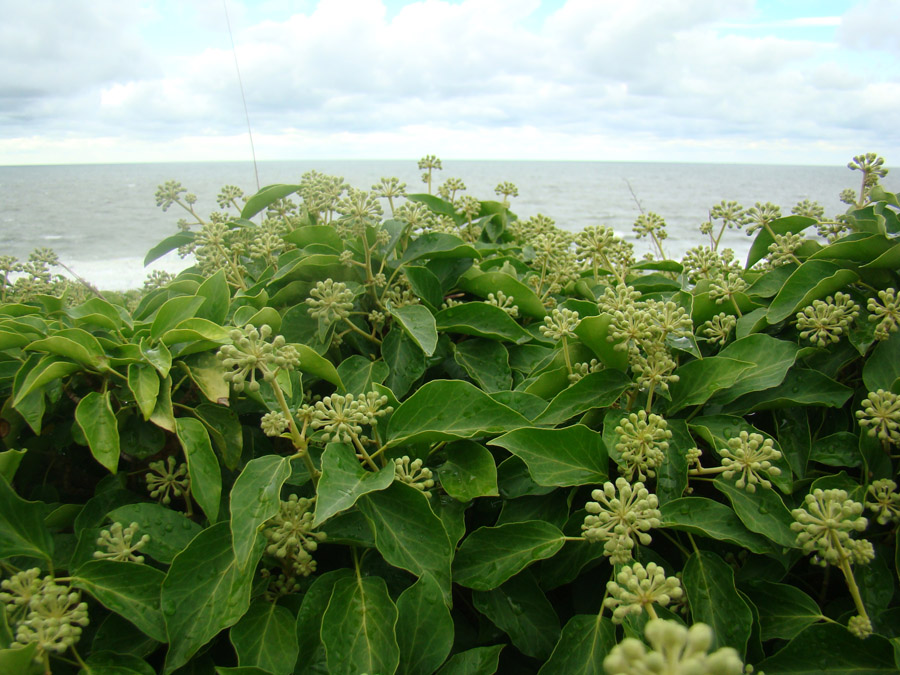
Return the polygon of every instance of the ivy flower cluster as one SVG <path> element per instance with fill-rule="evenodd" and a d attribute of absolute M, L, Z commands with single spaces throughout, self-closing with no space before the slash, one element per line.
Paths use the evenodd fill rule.
<path fill-rule="evenodd" d="M 774 441 L 770 438 L 764 438 L 761 434 L 742 431 L 738 436 L 728 439 L 727 446 L 720 450 L 723 477 L 729 480 L 738 475 L 736 487 L 752 493 L 756 491 L 756 485 L 760 485 L 765 488 L 771 488 L 771 482 L 763 474 L 773 477 L 781 475 L 781 469 L 773 465 L 773 461 L 779 460 L 782 456 L 780 452 L 774 448 Z"/>
<path fill-rule="evenodd" d="M 642 409 L 621 419 L 619 425 L 614 429 L 620 441 L 614 446 L 620 457 L 619 470 L 628 481 L 634 480 L 635 476 L 641 481 L 656 475 L 656 470 L 666 459 L 666 452 L 669 446 L 668 440 L 672 437 L 672 432 L 668 430 L 666 419 L 656 414 L 649 414 Z"/>
<path fill-rule="evenodd" d="M 866 500 L 866 507 L 875 514 L 877 522 L 882 525 L 900 521 L 900 495 L 897 491 L 897 484 L 891 479 L 878 479 L 868 486 L 867 495 L 871 497 L 872 501 Z"/>
<path fill-rule="evenodd" d="M 285 339 L 282 335 L 275 336 L 271 342 L 267 341 L 272 332 L 271 326 L 263 325 L 258 329 L 250 325 L 230 331 L 230 336 L 233 341 L 233 345 L 223 345 L 216 354 L 226 370 L 225 380 L 232 384 L 236 392 L 242 391 L 245 386 L 251 392 L 259 391 L 259 385 L 255 378 L 256 370 L 260 370 L 267 381 L 273 379 L 277 370 L 290 370 L 300 364 L 299 354 L 293 346 L 287 344 Z"/>
<path fill-rule="evenodd" d="M 849 498 L 846 491 L 838 489 L 816 489 L 804 499 L 803 507 L 791 511 L 796 522 L 791 524 L 791 529 L 797 533 L 797 543 L 805 552 L 814 554 L 813 562 L 821 565 L 838 564 L 845 559 L 858 563 L 867 563 L 875 556 L 871 543 L 865 539 L 852 539 L 851 534 L 864 532 L 869 522 L 862 515 L 864 505 Z"/>
<path fill-rule="evenodd" d="M 321 429 L 334 442 L 359 442 L 366 439 L 362 436 L 363 425 L 374 426 L 379 418 L 394 411 L 393 407 L 388 405 L 388 398 L 375 392 L 369 392 L 363 396 L 332 394 L 315 403 L 311 424 L 314 429 Z"/>
<path fill-rule="evenodd" d="M 5 605 L 6 619 L 9 625 L 15 632 L 15 641 L 20 645 L 37 644 L 35 661 L 46 664 L 49 653 L 61 654 L 78 642 L 83 629 L 89 622 L 87 603 L 81 601 L 80 593 L 66 585 L 57 583 L 51 575 L 41 577 L 37 567 L 14 574 L 0 583 L 0 601 Z"/>
<path fill-rule="evenodd" d="M 583 537 L 591 542 L 604 544 L 604 554 L 609 556 L 612 564 L 624 563 L 631 559 L 634 546 L 638 543 L 645 546 L 650 545 L 651 537 L 646 531 L 661 525 L 659 503 L 656 495 L 650 493 L 641 482 L 630 484 L 625 478 L 619 477 L 614 483 L 606 482 L 601 489 L 592 490 L 591 496 L 593 500 L 586 503 L 585 508 L 588 513 L 582 525 Z"/>
<path fill-rule="evenodd" d="M 859 314 L 859 307 L 847 293 L 838 292 L 833 296 L 828 296 L 825 301 L 816 300 L 796 315 L 798 328 L 801 339 L 809 339 L 815 346 L 824 347 L 831 343 L 837 343 L 841 335 L 847 332 L 856 318 Z"/>
<path fill-rule="evenodd" d="M 885 442 L 900 446 L 900 396 L 889 391 L 879 389 L 874 392 L 869 392 L 867 396 L 861 403 L 862 409 L 855 412 L 860 427 L 866 428 L 868 436 L 877 438 Z"/>
<path fill-rule="evenodd" d="M 169 505 L 173 497 L 180 497 L 188 495 L 190 488 L 190 479 L 187 464 L 183 463 L 178 464 L 174 456 L 169 456 L 164 460 L 150 462 L 148 466 L 149 470 L 145 475 L 145 480 L 150 497 L 156 499 L 164 505 Z"/>
<path fill-rule="evenodd" d="M 282 562 L 282 566 L 294 576 L 308 576 L 316 570 L 316 563 L 311 554 L 317 550 L 319 543 L 326 539 L 325 533 L 314 531 L 313 524 L 314 516 L 312 509 L 315 500 L 299 497 L 293 493 L 288 499 L 280 501 L 279 512 L 264 524 L 262 532 L 268 543 L 265 550 L 267 554 L 275 557 Z"/>
<path fill-rule="evenodd" d="M 709 320 L 704 323 L 701 327 L 702 332 L 707 338 L 710 344 L 715 344 L 724 345 L 728 338 L 731 332 L 735 327 L 738 319 L 732 314 L 719 313 Z"/>
<path fill-rule="evenodd" d="M 696 623 L 688 628 L 673 620 L 652 619 L 646 623 L 644 634 L 650 645 L 650 649 L 640 640 L 630 637 L 626 638 L 610 651 L 603 664 L 607 675 L 742 675 L 745 667 L 736 650 L 730 647 L 722 647 L 709 654 L 713 641 L 713 630 L 705 623 Z"/>
<path fill-rule="evenodd" d="M 429 468 L 425 467 L 422 459 L 418 458 L 411 461 L 408 455 L 394 459 L 395 471 L 395 480 L 402 482 L 422 492 L 425 497 L 430 498 L 431 494 L 429 490 L 435 486 L 435 482 L 433 478 L 433 473 Z"/>
<path fill-rule="evenodd" d="M 876 340 L 885 340 L 893 333 L 897 332 L 900 327 L 900 300 L 894 287 L 890 287 L 877 292 L 877 298 L 867 298 L 867 309 L 869 313 L 868 321 L 878 324 L 875 329 L 874 336 Z"/>
<path fill-rule="evenodd" d="M 308 306 L 308 314 L 313 318 L 318 319 L 327 324 L 331 324 L 348 317 L 353 308 L 354 293 L 342 282 L 335 282 L 330 278 L 323 281 L 318 281 L 310 291 L 310 297 L 304 301 Z"/>
<path fill-rule="evenodd" d="M 607 591 L 609 596 L 603 604 L 608 608 L 613 609 L 612 621 L 619 624 L 629 615 L 639 615 L 646 610 L 652 619 L 657 617 L 652 604 L 666 606 L 673 600 L 681 598 L 683 594 L 680 580 L 675 576 L 666 577 L 664 568 L 650 561 L 645 568 L 641 563 L 636 562 L 624 567 L 616 576 L 615 581 L 607 582 Z"/>
<path fill-rule="evenodd" d="M 144 534 L 135 543 L 134 538 L 140 526 L 137 522 L 132 522 L 128 527 L 124 527 L 121 522 L 114 522 L 109 529 L 102 530 L 95 544 L 107 550 L 98 550 L 93 553 L 94 559 L 104 559 L 116 561 L 124 561 L 140 563 L 144 563 L 144 557 L 135 553 L 150 541 L 150 535 Z"/>

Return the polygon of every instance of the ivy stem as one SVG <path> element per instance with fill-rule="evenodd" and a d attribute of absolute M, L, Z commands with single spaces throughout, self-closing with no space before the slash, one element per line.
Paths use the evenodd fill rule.
<path fill-rule="evenodd" d="M 314 486 L 318 484 L 319 473 L 316 469 L 308 452 L 308 444 L 297 427 L 296 422 L 284 396 L 284 393 L 275 378 L 280 369 L 277 369 L 271 376 L 272 388 L 279 405 L 288 422 L 292 441 L 297 455 L 301 456 L 311 477 Z M 264 370 L 264 376 L 272 371 Z"/>
<path fill-rule="evenodd" d="M 381 340 L 372 335 L 367 333 L 354 324 L 345 317 L 344 316 L 344 320 L 351 329 L 351 330 L 359 334 L 367 339 L 376 343 L 380 345 L 382 342 Z"/>
<path fill-rule="evenodd" d="M 647 604 L 643 606 L 646 611 L 649 617 L 654 620 L 659 618 L 658 615 L 652 605 L 653 604 Z"/>
<path fill-rule="evenodd" d="M 561 338 L 563 354 L 568 374 L 571 375 L 573 372 L 573 370 L 569 353 L 567 339 L 564 334 Z"/>
<path fill-rule="evenodd" d="M 363 458 L 372 470 L 377 472 L 379 468 L 374 462 L 372 458 L 365 449 L 356 434 L 350 433 L 352 442 Z"/>

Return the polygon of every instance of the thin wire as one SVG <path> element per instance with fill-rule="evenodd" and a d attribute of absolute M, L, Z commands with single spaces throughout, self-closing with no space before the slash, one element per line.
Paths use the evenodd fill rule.
<path fill-rule="evenodd" d="M 238 61 L 235 44 L 227 8 L 227 0 L 223 0 L 223 6 L 232 47 L 235 65 L 246 119 L 253 161 L 254 170 L 257 187 L 257 191 L 261 189 L 253 140 L 251 125 Z"/>

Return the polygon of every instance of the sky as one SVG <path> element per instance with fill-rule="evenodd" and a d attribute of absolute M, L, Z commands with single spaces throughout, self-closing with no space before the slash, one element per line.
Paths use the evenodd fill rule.
<path fill-rule="evenodd" d="M 241 80 L 256 154 L 259 160 L 416 159 L 430 153 L 445 159 L 494 159 L 756 163 L 841 165 L 862 152 L 900 153 L 900 0 L 323 0 L 0 0 L 0 165 L 245 160 L 252 154 L 240 84 Z"/>

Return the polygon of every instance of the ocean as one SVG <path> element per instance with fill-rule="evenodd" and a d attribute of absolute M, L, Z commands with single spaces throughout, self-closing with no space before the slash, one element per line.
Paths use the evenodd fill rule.
<path fill-rule="evenodd" d="M 778 204 L 785 216 L 803 198 L 821 203 L 830 217 L 847 210 L 837 197 L 843 188 L 859 189 L 860 174 L 844 167 L 599 162 L 511 161 L 447 161 L 435 175 L 436 185 L 450 177 L 462 179 L 470 196 L 495 200 L 494 187 L 503 180 L 516 183 L 520 196 L 512 200 L 511 208 L 521 219 L 540 213 L 554 219 L 561 228 L 577 231 L 589 225 L 606 225 L 632 240 L 631 226 L 642 210 L 656 212 L 666 220 L 669 238 L 665 241 L 667 257 L 679 258 L 687 248 L 709 241 L 696 228 L 707 219 L 709 208 L 723 200 L 736 200 L 746 208 L 759 201 Z M 26 259 L 32 248 L 51 247 L 65 264 L 100 288 L 115 290 L 139 287 L 152 268 L 177 272 L 191 264 L 172 253 L 145 269 L 142 258 L 151 247 L 176 231 L 181 209 L 173 205 L 167 213 L 155 206 L 155 188 L 166 180 L 178 180 L 199 198 L 195 207 L 203 216 L 216 209 L 215 198 L 223 184 L 238 185 L 250 196 L 257 189 L 252 165 L 246 162 L 25 166 L 0 166 L 0 254 Z M 395 176 L 407 184 L 408 193 L 426 192 L 416 160 L 263 161 L 258 164 L 260 184 L 295 183 L 309 169 L 340 176 L 354 188 L 369 189 L 382 177 Z M 751 243 L 743 232 L 731 230 L 722 239 L 742 257 Z M 888 175 L 884 185 L 891 191 L 900 191 L 895 175 Z M 650 248 L 646 240 L 635 241 L 638 254 Z"/>

